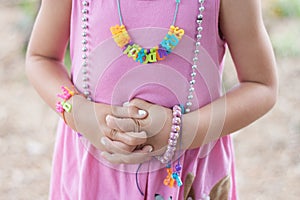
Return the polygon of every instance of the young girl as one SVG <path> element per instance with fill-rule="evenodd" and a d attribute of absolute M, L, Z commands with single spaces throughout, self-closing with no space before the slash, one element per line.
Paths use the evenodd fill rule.
<path fill-rule="evenodd" d="M 32 34 L 28 50 L 26 68 L 29 79 L 45 101 L 63 117 L 59 124 L 53 162 L 53 167 L 50 192 L 50 199 L 135 199 L 237 199 L 233 148 L 230 134 L 248 125 L 266 113 L 276 102 L 277 84 L 274 56 L 262 19 L 259 0 L 250 1 L 244 0 L 117 0 L 43 0 Z M 221 82 L 224 54 L 226 44 L 233 58 L 240 83 L 224 95 L 221 91 Z M 69 40 L 72 63 L 70 78 L 63 64 L 64 55 Z"/>

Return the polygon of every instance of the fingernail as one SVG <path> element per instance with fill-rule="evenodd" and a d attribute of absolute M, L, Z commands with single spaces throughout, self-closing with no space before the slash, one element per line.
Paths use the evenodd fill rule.
<path fill-rule="evenodd" d="M 111 118 L 110 114 L 109 116 L 108 114 L 106 117 L 106 122 L 108 122 Z"/>
<path fill-rule="evenodd" d="M 101 143 L 104 145 L 106 145 L 106 142 L 104 137 L 101 138 Z"/>
<path fill-rule="evenodd" d="M 149 153 L 153 151 L 153 147 L 151 146 L 146 146 L 147 150 Z"/>
<path fill-rule="evenodd" d="M 129 105 L 129 102 L 125 102 L 124 101 L 123 106 L 125 106 L 125 107 Z"/>
<path fill-rule="evenodd" d="M 138 115 L 143 116 L 147 115 L 146 114 L 146 111 L 144 110 L 138 110 Z"/>

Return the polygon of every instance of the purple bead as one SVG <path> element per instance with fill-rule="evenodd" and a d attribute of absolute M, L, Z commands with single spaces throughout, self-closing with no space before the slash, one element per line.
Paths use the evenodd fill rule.
<path fill-rule="evenodd" d="M 180 164 L 176 164 L 175 169 L 177 172 L 180 172 L 182 168 Z"/>

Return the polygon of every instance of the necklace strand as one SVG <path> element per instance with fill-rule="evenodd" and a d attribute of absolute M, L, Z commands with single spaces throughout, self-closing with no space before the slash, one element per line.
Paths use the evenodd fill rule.
<path fill-rule="evenodd" d="M 82 30 L 82 61 L 81 65 L 82 69 L 81 68 L 82 76 L 82 83 L 83 93 L 90 102 L 91 100 L 91 93 L 89 83 L 89 77 L 88 66 L 89 68 L 88 59 L 88 45 L 89 47 L 88 40 L 88 29 L 89 15 L 88 17 L 89 11 L 89 3 L 87 0 L 83 0 L 85 1 L 82 1 L 82 8 L 81 12 L 82 16 L 81 18 L 82 24 L 81 26 Z"/>
<path fill-rule="evenodd" d="M 124 54 L 131 58 L 135 61 L 145 64 L 157 62 L 165 59 L 167 55 L 169 55 L 172 51 L 178 44 L 184 34 L 184 30 L 179 28 L 175 26 L 176 18 L 177 20 L 178 11 L 180 3 L 180 0 L 175 0 L 176 4 L 174 13 L 173 22 L 170 27 L 168 32 L 159 45 L 149 49 L 145 49 L 139 45 L 134 43 L 131 38 L 123 22 L 123 18 L 120 4 L 120 0 L 116 0 L 117 4 L 120 25 L 111 26 L 110 30 L 113 36 L 115 42 L 122 50 Z"/>
<path fill-rule="evenodd" d="M 199 11 L 196 22 L 198 25 L 197 30 L 196 28 L 197 33 L 196 38 L 194 54 L 193 59 L 193 64 L 191 67 L 191 71 L 189 85 L 189 93 L 187 97 L 187 101 L 185 107 L 185 112 L 187 113 L 191 111 L 192 101 L 194 97 L 195 93 L 195 88 L 197 71 L 199 63 L 199 56 L 202 36 L 203 26 L 202 28 L 203 16 L 203 11 L 205 10 L 204 5 L 204 0 L 198 0 L 199 5 L 200 3 L 199 7 L 198 11 Z"/>

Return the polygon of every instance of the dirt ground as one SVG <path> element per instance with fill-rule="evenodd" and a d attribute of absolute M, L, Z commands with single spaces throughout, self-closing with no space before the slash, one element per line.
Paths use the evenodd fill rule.
<path fill-rule="evenodd" d="M 19 8 L 10 6 L 0 5 L 0 36 L 1 40 L 0 47 L 0 128 L 0 200 L 20 200 L 47 199 L 51 166 L 51 159 L 55 137 L 56 124 L 58 116 L 43 103 L 26 79 L 24 72 L 24 54 L 22 50 L 28 31 L 28 18 Z M 276 106 L 272 111 L 252 125 L 234 134 L 236 157 L 238 187 L 241 200 L 280 200 L 287 199 L 292 200 L 300 198 L 300 113 L 300 77 L 299 58 L 291 56 L 287 57 L 282 56 L 277 59 L 280 84 L 279 98 Z M 276 21 L 267 21 L 268 29 L 272 38 L 280 37 L 278 35 L 288 31 L 292 28 L 298 27 L 296 32 L 300 33 L 298 20 Z M 226 85 L 231 85 L 235 83 L 235 77 L 231 75 L 233 71 L 229 60 L 225 72 Z M 292 44 L 300 48 L 299 40 Z"/>

